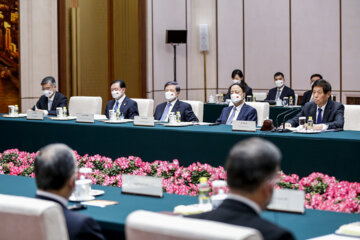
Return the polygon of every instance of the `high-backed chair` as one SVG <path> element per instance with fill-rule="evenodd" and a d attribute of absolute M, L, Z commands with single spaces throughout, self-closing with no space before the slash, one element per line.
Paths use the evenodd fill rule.
<path fill-rule="evenodd" d="M 186 218 L 179 216 L 173 216 L 141 210 L 139 210 L 132 213 L 127 217 L 125 227 L 126 235 L 126 239 L 131 240 L 138 240 L 142 239 L 151 240 L 217 240 L 254 240 L 263 239 L 260 233 L 255 229 L 243 227 L 212 221 Z"/>
<path fill-rule="evenodd" d="M 345 109 L 344 110 L 344 130 L 355 130 L 360 131 L 360 121 L 359 123 L 360 115 L 360 105 L 344 105 Z"/>
<path fill-rule="evenodd" d="M 32 240 L 68 240 L 68 233 L 64 216 L 60 205 L 54 202 L 30 198 L 6 195 L 0 194 L 0 239 L 23 240 L 23 239 Z"/>
<path fill-rule="evenodd" d="M 265 92 L 253 92 L 253 96 L 257 99 L 255 100 L 261 101 L 265 100 L 266 96 L 267 98 L 267 93 Z"/>
<path fill-rule="evenodd" d="M 187 103 L 191 105 L 193 111 L 201 123 L 203 120 L 204 104 L 202 101 L 186 100 L 180 100 Z"/>
<path fill-rule="evenodd" d="M 293 103 L 294 105 L 298 105 L 298 94 L 295 94 L 295 101 Z"/>
<path fill-rule="evenodd" d="M 152 99 L 148 99 L 132 98 L 132 100 L 136 101 L 138 106 L 139 116 L 145 116 L 149 117 L 153 116 L 154 106 L 154 100 Z"/>
<path fill-rule="evenodd" d="M 252 107 L 256 109 L 257 113 L 257 124 L 258 126 L 262 126 L 263 122 L 268 118 L 269 118 L 269 114 L 270 110 L 269 103 L 267 102 L 247 102 L 245 103 Z"/>
<path fill-rule="evenodd" d="M 102 98 L 100 97 L 80 96 L 73 96 L 70 98 L 69 105 L 69 115 L 72 116 L 76 116 L 77 113 L 99 114 L 101 114 L 102 110 Z"/>

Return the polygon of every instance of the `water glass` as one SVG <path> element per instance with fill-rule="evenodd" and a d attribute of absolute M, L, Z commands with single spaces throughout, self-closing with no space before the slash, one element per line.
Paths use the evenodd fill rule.
<path fill-rule="evenodd" d="M 299 118 L 299 126 L 302 126 L 304 128 L 306 121 L 306 117 L 304 116 L 300 117 Z"/>
<path fill-rule="evenodd" d="M 115 121 L 116 119 L 116 114 L 114 110 L 109 110 L 109 117 L 110 121 Z"/>
<path fill-rule="evenodd" d="M 246 97 L 246 101 L 248 102 L 252 102 L 253 101 L 253 97 L 254 96 L 250 95 Z"/>
<path fill-rule="evenodd" d="M 173 124 L 177 122 L 176 120 L 176 116 L 172 111 L 169 115 L 168 119 L 169 121 L 169 123 Z"/>
<path fill-rule="evenodd" d="M 289 106 L 289 98 L 288 97 L 284 97 L 283 100 L 283 106 Z"/>
<path fill-rule="evenodd" d="M 58 107 L 57 106 L 56 111 L 57 118 L 63 118 L 64 116 L 63 112 L 63 108 L 62 107 Z"/>
<path fill-rule="evenodd" d="M 10 105 L 8 106 L 9 110 L 9 116 L 14 116 L 15 114 L 15 106 L 14 105 Z"/>

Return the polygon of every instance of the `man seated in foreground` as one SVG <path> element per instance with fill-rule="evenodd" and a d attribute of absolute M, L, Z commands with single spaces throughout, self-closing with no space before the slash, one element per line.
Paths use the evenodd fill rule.
<path fill-rule="evenodd" d="M 46 115 L 56 115 L 56 108 L 58 107 L 62 107 L 62 108 L 67 106 L 67 100 L 66 96 L 65 96 L 56 90 L 56 82 L 54 78 L 50 76 L 48 76 L 43 79 L 41 83 L 43 94 L 32 108 L 31 110 L 36 111 L 42 111 L 46 117 Z"/>
<path fill-rule="evenodd" d="M 344 107 L 341 103 L 335 102 L 331 100 L 331 87 L 330 83 L 323 79 L 319 79 L 313 83 L 313 102 L 309 102 L 304 105 L 301 112 L 291 119 L 285 123 L 285 127 L 297 127 L 299 124 L 299 117 L 306 117 L 306 122 L 310 116 L 312 116 L 313 121 L 315 130 L 338 129 L 343 128 L 344 124 Z"/>
<path fill-rule="evenodd" d="M 67 205 L 68 199 L 72 192 L 75 186 L 75 182 L 77 175 L 77 173 L 74 153 L 70 148 L 63 144 L 52 144 L 42 148 L 35 159 L 34 166 L 36 184 L 38 189 L 36 193 L 36 198 L 56 202 L 62 207 L 70 239 L 71 240 L 86 239 L 90 240 L 97 239 L 105 239 L 102 234 L 99 225 L 90 217 L 68 210 Z"/>
<path fill-rule="evenodd" d="M 227 181 L 229 188 L 229 193 L 228 197 L 217 209 L 201 214 L 190 216 L 192 218 L 197 218 L 206 220 L 210 220 L 257 229 L 262 235 L 265 240 L 290 240 L 294 238 L 290 232 L 260 217 L 261 210 L 264 210 L 271 199 L 274 187 L 278 179 L 278 173 L 280 166 L 281 154 L 278 148 L 273 144 L 266 140 L 258 138 L 251 138 L 238 143 L 231 149 L 225 165 L 227 172 Z"/>
<path fill-rule="evenodd" d="M 257 122 L 257 113 L 256 109 L 244 103 L 246 93 L 246 89 L 244 84 L 239 83 L 235 83 L 230 86 L 231 100 L 233 104 L 233 106 L 228 106 L 230 107 L 223 108 L 222 112 L 220 116 L 216 121 L 217 123 L 231 125 L 233 120 L 253 121 Z"/>

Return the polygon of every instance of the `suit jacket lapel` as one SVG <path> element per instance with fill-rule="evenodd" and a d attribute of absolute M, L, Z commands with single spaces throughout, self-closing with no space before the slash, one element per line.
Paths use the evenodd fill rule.
<path fill-rule="evenodd" d="M 180 104 L 179 100 L 176 100 L 176 101 L 171 111 L 172 113 L 173 111 L 176 115 L 177 111 L 179 111 L 180 105 Z"/>
<path fill-rule="evenodd" d="M 247 109 L 247 106 L 248 105 L 244 104 L 241 109 L 238 115 L 237 120 L 240 120 L 245 113 Z"/>
<path fill-rule="evenodd" d="M 287 86 L 284 86 L 284 87 L 281 93 L 280 98 L 281 99 L 283 99 L 284 95 L 285 96 L 287 92 Z"/>
<path fill-rule="evenodd" d="M 328 122 L 329 116 L 332 111 L 333 103 L 333 102 L 329 100 L 325 108 L 322 120 L 322 122 Z"/>
<path fill-rule="evenodd" d="M 120 112 L 123 113 L 128 102 L 128 98 L 126 96 L 122 103 L 120 107 Z"/>
<path fill-rule="evenodd" d="M 312 104 L 310 111 L 310 116 L 312 116 L 314 124 L 315 122 L 316 124 L 316 114 L 317 106 L 314 102 L 314 104 Z"/>
<path fill-rule="evenodd" d="M 51 110 L 56 110 L 55 106 L 57 106 L 57 104 L 56 104 L 58 100 L 59 96 L 58 92 L 55 92 L 54 98 L 52 104 L 50 111 Z"/>

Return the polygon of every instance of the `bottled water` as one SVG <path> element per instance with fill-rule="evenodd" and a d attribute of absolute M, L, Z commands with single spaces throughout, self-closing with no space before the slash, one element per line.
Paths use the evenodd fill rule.
<path fill-rule="evenodd" d="M 117 109 L 116 114 L 116 120 L 120 120 L 120 111 L 121 110 Z"/>
<path fill-rule="evenodd" d="M 312 116 L 310 116 L 308 117 L 307 128 L 309 130 L 313 130 L 313 121 Z"/>
<path fill-rule="evenodd" d="M 67 109 L 64 105 L 63 110 L 63 117 L 67 117 Z"/>
<path fill-rule="evenodd" d="M 210 204 L 210 195 L 209 197 L 210 188 L 209 184 L 207 182 L 207 178 L 205 177 L 201 177 L 200 180 L 200 182 L 198 186 L 198 193 L 199 205 L 203 205 Z"/>
<path fill-rule="evenodd" d="M 18 105 L 15 105 L 14 108 L 14 115 L 17 116 L 18 116 L 19 108 L 18 110 Z"/>
<path fill-rule="evenodd" d="M 289 103 L 290 106 L 293 106 L 294 104 L 293 98 L 294 97 L 290 96 Z"/>
<path fill-rule="evenodd" d="M 179 123 L 181 122 L 181 116 L 179 111 L 177 111 L 176 116 L 176 122 Z"/>

